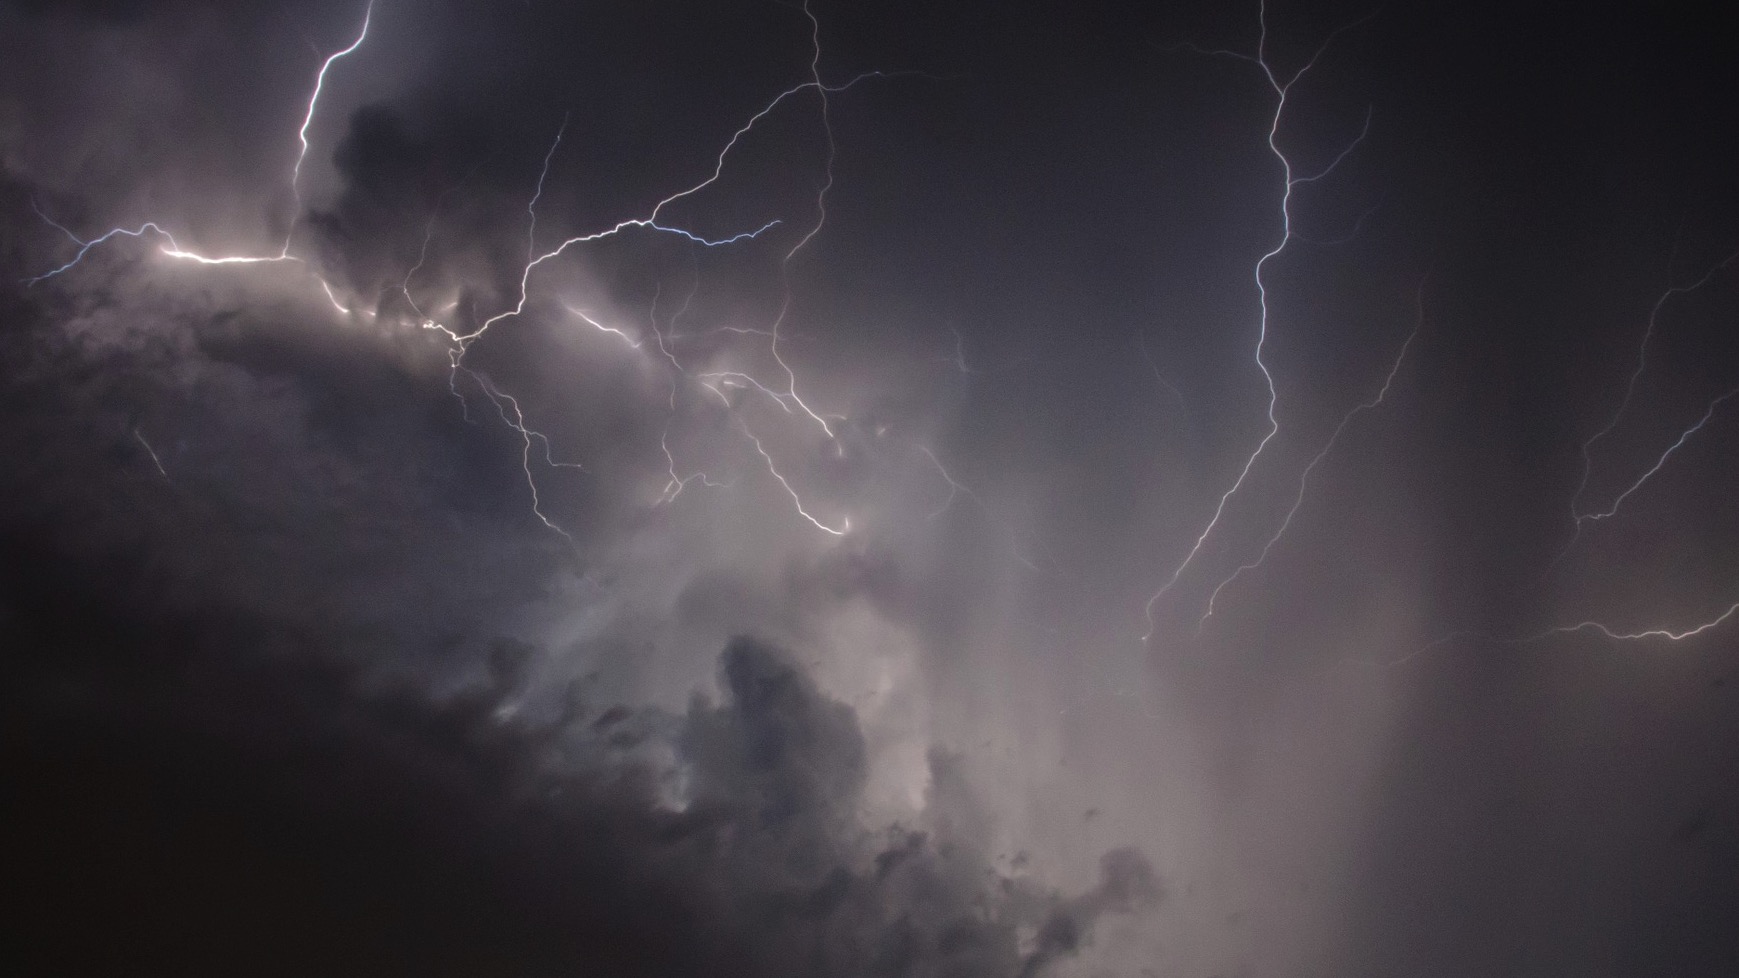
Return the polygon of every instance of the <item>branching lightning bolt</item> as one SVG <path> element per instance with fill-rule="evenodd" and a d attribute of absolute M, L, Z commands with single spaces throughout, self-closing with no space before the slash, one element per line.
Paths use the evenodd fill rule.
<path fill-rule="evenodd" d="M 1266 138 L 1267 147 L 1282 167 L 1284 186 L 1280 204 L 1282 234 L 1278 243 L 1258 260 L 1253 273 L 1259 299 L 1259 327 L 1254 359 L 1267 388 L 1266 431 L 1245 462 L 1233 484 L 1222 494 L 1211 518 L 1165 583 L 1149 598 L 1143 610 L 1149 627 L 1142 641 L 1150 640 L 1156 627 L 1153 611 L 1157 602 L 1175 586 L 1217 526 L 1231 497 L 1239 491 L 1255 464 L 1280 429 L 1276 417 L 1277 394 L 1272 374 L 1263 358 L 1269 324 L 1269 297 L 1264 272 L 1269 262 L 1283 253 L 1295 236 L 1292 226 L 1291 204 L 1296 187 L 1326 178 L 1367 137 L 1371 115 L 1367 112 L 1363 130 L 1323 170 L 1307 176 L 1296 176 L 1292 161 L 1278 145 L 1278 133 L 1292 88 L 1312 70 L 1339 35 L 1365 22 L 1372 14 L 1333 30 L 1308 61 L 1284 82 L 1277 76 L 1267 57 L 1268 29 L 1266 0 L 1259 6 L 1259 38 L 1256 56 L 1226 49 L 1203 49 L 1190 44 L 1184 47 L 1200 54 L 1231 56 L 1255 64 L 1277 99 Z"/>
<path fill-rule="evenodd" d="M 523 440 L 522 466 L 531 495 L 533 512 L 544 525 L 572 542 L 571 534 L 553 521 L 542 511 L 539 490 L 531 469 L 532 442 L 535 438 L 544 446 L 544 461 L 551 467 L 572 468 L 584 471 L 584 466 L 577 463 L 556 461 L 552 456 L 550 441 L 546 436 L 526 426 L 524 413 L 517 399 L 499 390 L 482 375 L 472 374 L 485 394 L 496 407 L 503 423 L 520 434 Z M 509 418 L 502 404 L 503 400 L 512 407 L 513 417 Z"/>
<path fill-rule="evenodd" d="M 1636 395 L 1641 378 L 1649 367 L 1648 353 L 1666 307 L 1676 299 L 1705 288 L 1723 271 L 1739 262 L 1739 252 L 1733 252 L 1706 270 L 1699 278 L 1685 284 L 1671 285 L 1658 295 L 1650 307 L 1637 351 L 1636 361 L 1624 385 L 1623 393 L 1604 424 L 1578 446 L 1582 466 L 1570 503 L 1572 535 L 1550 564 L 1553 569 L 1575 548 L 1585 526 L 1615 517 L 1628 499 L 1646 485 L 1691 438 L 1709 424 L 1723 403 L 1739 396 L 1739 387 L 1711 399 L 1701 416 L 1678 435 L 1639 476 L 1617 494 L 1605 509 L 1586 507 L 1584 501 L 1592 474 L 1594 447 L 1618 428 Z M 1395 667 L 1457 640 L 1472 639 L 1504 645 L 1520 646 L 1590 631 L 1616 642 L 1659 640 L 1679 642 L 1715 629 L 1739 612 L 1739 603 L 1732 604 L 1710 619 L 1687 627 L 1660 626 L 1628 631 L 1601 621 L 1591 619 L 1519 636 L 1464 630 L 1446 634 L 1387 664 Z"/>
<path fill-rule="evenodd" d="M 31 206 L 34 213 L 45 223 L 59 231 L 73 243 L 81 247 L 87 247 L 89 243 L 80 238 L 70 230 L 47 215 L 41 208 L 36 200 L 32 199 Z"/>
<path fill-rule="evenodd" d="M 1578 520 L 1597 521 L 1614 517 L 1625 500 L 1639 489 L 1662 468 L 1671 456 L 1686 443 L 1689 438 L 1708 424 L 1721 404 L 1739 395 L 1739 389 L 1734 389 L 1714 399 L 1699 420 L 1682 432 L 1678 439 L 1674 441 L 1652 465 L 1627 488 L 1617 495 L 1607 510 L 1580 514 Z"/>
<path fill-rule="evenodd" d="M 826 197 L 834 182 L 834 166 L 837 153 L 837 144 L 831 121 L 828 89 L 821 79 L 819 66 L 821 54 L 819 21 L 810 8 L 808 0 L 804 0 L 802 8 L 811 25 L 812 58 L 811 63 L 811 82 L 820 97 L 822 123 L 827 140 L 824 181 L 817 194 L 816 202 L 817 214 L 815 223 L 808 231 L 785 255 L 783 264 L 785 296 L 778 315 L 772 324 L 769 350 L 774 359 L 785 372 L 787 380 L 785 395 L 815 421 L 830 440 L 834 438 L 834 432 L 826 419 L 811 408 L 797 393 L 795 372 L 779 351 L 780 329 L 787 317 L 792 299 L 789 266 L 791 261 L 823 228 L 826 218 Z"/>
<path fill-rule="evenodd" d="M 1647 353 L 1663 310 L 1672 299 L 1703 289 L 1722 271 L 1739 261 L 1739 252 L 1734 252 L 1708 269 L 1703 276 L 1688 284 L 1668 287 L 1656 300 L 1651 307 L 1638 351 L 1636 366 L 1630 374 L 1622 396 L 1606 424 L 1580 445 L 1581 470 L 1577 487 L 1571 498 L 1570 509 L 1573 525 L 1571 538 L 1553 561 L 1554 567 L 1575 547 L 1586 524 L 1615 516 L 1621 502 L 1643 484 L 1688 437 L 1709 420 L 1715 408 L 1731 394 L 1716 399 L 1703 419 L 1681 436 L 1642 477 L 1616 499 L 1609 510 L 1584 512 L 1582 503 L 1592 471 L 1592 453 L 1594 446 L 1617 428 L 1634 397 L 1639 380 L 1647 368 Z"/>
<path fill-rule="evenodd" d="M 566 117 L 544 157 L 535 190 L 527 205 L 529 221 L 527 262 L 521 272 L 517 299 L 512 306 L 487 318 L 473 330 L 462 333 L 429 318 L 420 325 L 443 334 L 454 344 L 450 362 L 456 374 L 470 346 L 498 323 L 523 314 L 531 294 L 532 271 L 574 246 L 600 241 L 634 228 L 679 236 L 704 247 L 718 247 L 755 239 L 783 222 L 775 218 L 753 230 L 714 240 L 664 221 L 664 209 L 719 181 L 732 149 L 760 122 L 791 96 L 813 88 L 821 97 L 828 147 L 825 181 L 817 197 L 817 222 L 783 258 L 785 265 L 820 231 L 825 219 L 825 194 L 832 184 L 836 144 L 828 115 L 828 95 L 846 90 L 867 79 L 889 77 L 885 72 L 865 72 L 836 87 L 825 84 L 819 75 L 819 21 L 805 8 L 811 24 L 811 38 L 815 48 L 811 63 L 811 79 L 779 93 L 732 134 L 705 178 L 658 201 L 644 217 L 631 218 L 596 232 L 573 236 L 541 254 L 536 251 L 536 205 L 543 192 L 548 172 L 567 125 Z M 691 378 L 729 405 L 729 401 L 713 382 L 727 386 L 746 385 L 764 393 L 788 413 L 798 410 L 817 423 L 830 439 L 834 434 L 825 416 L 813 410 L 797 392 L 796 373 L 779 351 L 779 328 L 790 305 L 789 280 L 779 319 L 770 330 L 724 327 L 728 332 L 767 334 L 771 354 L 786 374 L 785 390 L 776 390 L 745 373 L 733 371 L 712 372 Z M 788 479 L 778 471 L 760 438 L 748 432 L 770 473 L 793 498 L 802 517 L 830 534 L 842 535 L 850 521 L 837 528 L 825 524 L 807 511 Z M 604 324 L 587 311 L 564 303 L 568 312 L 600 331 L 614 335 L 631 348 L 639 351 L 644 343 L 624 330 Z M 695 476 L 679 477 L 668 445 L 668 422 L 661 443 L 672 479 L 659 498 L 664 502 L 672 501 Z M 659 352 L 680 375 L 689 376 L 668 346 L 654 319 L 652 327 Z M 525 428 L 522 416 L 515 428 L 525 438 L 543 435 Z M 675 376 L 669 400 L 674 412 Z M 409 273 L 403 290 L 409 300 Z M 703 484 L 717 485 L 700 473 Z"/>
<path fill-rule="evenodd" d="M 1310 477 L 1314 471 L 1332 451 L 1341 435 L 1352 421 L 1360 415 L 1382 405 L 1420 328 L 1417 324 L 1403 343 L 1379 391 L 1372 399 L 1359 403 L 1343 417 L 1324 446 L 1302 471 L 1294 498 L 1282 522 L 1254 559 L 1240 566 L 1213 590 L 1205 610 L 1197 624 L 1198 633 L 1213 614 L 1216 602 L 1222 591 L 1244 573 L 1260 567 L 1272 549 L 1285 533 L 1302 504 Z M 1423 310 L 1421 301 L 1420 315 L 1422 319 Z"/>
<path fill-rule="evenodd" d="M 148 231 L 161 235 L 168 243 L 159 250 L 166 256 L 203 265 L 254 264 L 303 261 L 289 252 L 301 207 L 299 184 L 300 169 L 310 148 L 307 134 L 315 116 L 327 72 L 335 61 L 356 51 L 364 41 L 372 14 L 372 0 L 366 7 L 361 30 L 351 44 L 326 58 L 318 71 L 302 126 L 298 131 L 299 150 L 292 167 L 290 187 L 296 206 L 280 252 L 276 255 L 259 255 L 208 256 L 184 249 L 175 240 L 172 234 L 155 222 L 146 222 L 135 229 L 115 228 L 85 243 L 63 226 L 37 211 L 42 219 L 82 246 L 72 260 L 61 266 L 26 281 L 29 287 L 64 273 L 78 265 L 93 248 L 118 236 L 141 237 Z M 346 314 L 349 310 L 339 302 L 328 284 L 315 276 L 334 306 Z"/>
<path fill-rule="evenodd" d="M 928 446 L 920 446 L 920 451 L 927 457 L 949 488 L 949 493 L 940 506 L 928 515 L 928 519 L 933 520 L 944 514 L 952 505 L 957 496 L 963 495 L 972 500 L 985 515 L 1009 537 L 1010 552 L 1018 562 L 1034 573 L 1043 573 L 1041 569 L 1021 551 L 1014 535 L 1002 522 L 983 499 L 969 487 L 957 481 Z"/>
<path fill-rule="evenodd" d="M 698 480 L 703 486 L 713 488 L 727 488 L 734 484 L 714 481 L 706 472 L 698 471 L 686 476 L 679 475 L 675 458 L 668 444 L 669 429 L 667 425 L 661 436 L 660 445 L 667 462 L 669 480 L 660 493 L 655 505 L 667 505 L 675 502 L 690 483 Z"/>
<path fill-rule="evenodd" d="M 1596 621 L 1585 621 L 1573 625 L 1556 627 L 1526 640 L 1537 641 L 1556 635 L 1570 634 L 1590 630 L 1596 631 L 1615 641 L 1631 641 L 1661 638 L 1675 642 L 1682 641 L 1715 628 L 1739 611 L 1738 601 L 1714 618 L 1700 624 L 1676 631 L 1667 627 L 1658 627 L 1635 632 L 1619 632 L 1607 625 Z"/>
<path fill-rule="evenodd" d="M 797 372 L 781 346 L 792 303 L 790 265 L 826 227 L 828 195 L 833 188 L 838 147 L 833 126 L 831 97 L 870 79 L 917 73 L 864 72 L 837 86 L 822 79 L 821 24 L 807 4 L 803 6 L 812 48 L 807 79 L 778 93 L 732 133 L 702 178 L 656 202 L 649 211 L 598 230 L 572 236 L 551 247 L 538 245 L 538 208 L 570 119 L 565 116 L 543 158 L 535 186 L 527 202 L 526 255 L 512 302 L 471 327 L 455 328 L 439 320 L 446 310 L 425 310 L 413 294 L 413 281 L 427 263 L 441 204 L 430 214 L 416 262 L 406 272 L 398 288 L 419 326 L 443 335 L 449 342 L 449 386 L 470 421 L 467 400 L 460 390 L 461 371 L 489 398 L 502 422 L 520 437 L 522 462 L 536 517 L 552 530 L 568 535 L 545 511 L 532 465 L 534 454 L 550 467 L 580 467 L 577 463 L 557 461 L 549 437 L 531 427 L 518 399 L 464 364 L 467 352 L 491 327 L 524 313 L 533 295 L 533 273 L 576 247 L 637 231 L 674 236 L 707 249 L 755 240 L 784 222 L 776 217 L 753 229 L 715 236 L 700 234 L 665 216 L 679 203 L 689 200 L 720 181 L 733 151 L 756 126 L 791 99 L 813 90 L 818 99 L 826 144 L 824 171 L 814 202 L 814 221 L 781 256 L 786 292 L 776 321 L 765 329 L 726 325 L 710 332 L 766 336 L 771 357 L 784 374 L 783 383 L 767 383 L 737 369 L 691 374 L 676 356 L 658 324 L 655 298 L 651 328 L 660 354 L 672 368 L 669 406 L 675 420 L 678 383 L 691 382 L 735 412 L 723 389 L 740 386 L 763 393 L 785 412 L 812 420 L 841 454 L 830 415 L 817 410 L 800 394 Z M 163 256 L 204 266 L 310 262 L 291 252 L 304 205 L 299 177 L 313 147 L 310 138 L 332 70 L 339 61 L 361 50 L 371 31 L 373 0 L 369 1 L 356 34 L 346 46 L 321 58 L 296 136 L 297 150 L 291 164 L 289 187 L 295 206 L 280 249 L 268 254 L 207 255 L 183 247 L 163 224 L 152 220 L 135 227 L 117 227 L 87 241 L 37 208 L 40 217 L 78 247 L 71 260 L 27 281 L 33 285 L 70 271 L 98 247 L 120 237 L 159 237 Z M 812 514 L 789 479 L 778 468 L 767 443 L 738 419 L 770 474 L 792 499 L 801 517 L 835 537 L 849 530 L 849 519 L 833 526 Z M 708 486 L 726 485 L 703 473 L 681 476 L 671 447 L 669 419 L 659 442 L 671 480 L 659 499 L 669 503 L 695 479 Z M 597 331 L 613 335 L 631 350 L 645 352 L 645 341 L 628 330 L 613 325 L 580 304 L 563 301 L 569 313 Z M 354 304 L 309 268 L 324 297 L 339 314 L 351 315 Z M 533 441 L 541 442 L 541 452 L 534 452 Z"/>

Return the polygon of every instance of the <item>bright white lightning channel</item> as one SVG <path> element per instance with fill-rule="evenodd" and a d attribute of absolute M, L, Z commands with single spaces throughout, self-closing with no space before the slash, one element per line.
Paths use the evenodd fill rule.
<path fill-rule="evenodd" d="M 1146 643 L 1155 632 L 1154 607 L 1179 581 L 1219 522 L 1231 497 L 1239 491 L 1255 464 L 1280 429 L 1275 414 L 1277 395 L 1272 374 L 1263 358 L 1269 323 L 1269 298 L 1264 272 L 1269 262 L 1284 252 L 1295 236 L 1292 226 L 1291 204 L 1296 187 L 1326 178 L 1367 136 L 1371 117 L 1367 110 L 1363 129 L 1323 170 L 1307 176 L 1296 176 L 1292 161 L 1278 145 L 1278 133 L 1292 88 L 1316 65 L 1337 37 L 1368 20 L 1371 14 L 1333 30 L 1308 61 L 1283 83 L 1275 73 L 1267 57 L 1268 27 L 1266 0 L 1259 5 L 1259 39 L 1255 56 L 1228 49 L 1205 49 L 1189 44 L 1181 47 L 1201 54 L 1230 56 L 1256 65 L 1276 99 L 1265 143 L 1282 168 L 1284 182 L 1280 205 L 1282 236 L 1278 243 L 1258 260 L 1253 273 L 1259 299 L 1259 328 L 1254 360 L 1267 388 L 1266 422 L 1267 430 L 1245 462 L 1233 484 L 1221 495 L 1212 517 L 1165 583 L 1150 597 L 1144 608 L 1148 629 L 1141 639 Z"/>
<path fill-rule="evenodd" d="M 372 0 L 368 1 L 360 31 L 351 44 L 326 58 L 317 74 L 313 91 L 310 97 L 303 123 L 298 132 L 300 149 L 292 169 L 291 190 L 295 203 L 290 226 L 287 231 L 280 257 L 288 258 L 296 223 L 300 216 L 301 204 L 299 177 L 301 167 L 310 149 L 307 133 L 313 122 L 327 73 L 336 61 L 356 51 L 364 43 L 372 16 Z"/>
<path fill-rule="evenodd" d="M 158 454 L 152 445 L 145 438 L 139 428 L 135 426 L 132 433 L 135 439 L 144 447 L 157 471 L 166 482 L 172 482 Z"/>
<path fill-rule="evenodd" d="M 537 517 L 555 531 L 566 533 L 544 513 L 531 469 L 533 439 L 543 442 L 543 463 L 559 467 L 579 467 L 577 463 L 555 461 L 549 438 L 530 426 L 517 400 L 462 364 L 469 347 L 494 325 L 523 313 L 530 298 L 532 272 L 572 248 L 638 230 L 675 236 L 709 249 L 754 240 L 782 223 L 779 219 L 727 236 L 707 237 L 665 220 L 666 210 L 719 181 L 733 149 L 764 119 L 792 97 L 813 89 L 821 102 L 821 121 L 827 140 L 825 173 L 815 201 L 815 221 L 781 258 L 786 270 L 786 295 L 777 320 L 769 329 L 722 327 L 731 333 L 767 335 L 771 355 L 786 376 L 780 389 L 742 373 L 705 378 L 688 375 L 659 335 L 659 349 L 679 374 L 729 403 L 717 386 L 750 386 L 766 394 L 788 413 L 799 413 L 812 420 L 831 441 L 834 434 L 828 415 L 815 411 L 799 393 L 796 371 L 780 349 L 781 329 L 790 309 L 789 263 L 821 232 L 826 223 L 827 195 L 833 185 L 837 145 L 832 125 L 830 96 L 844 92 L 865 80 L 911 73 L 864 72 L 836 86 L 821 79 L 820 21 L 806 5 L 812 48 L 808 79 L 777 94 L 730 136 L 705 178 L 658 201 L 645 216 L 627 219 L 604 229 L 571 237 L 540 254 L 537 241 L 537 207 L 567 126 L 566 117 L 543 158 L 536 187 L 527 205 L 527 258 L 520 275 L 517 301 L 463 333 L 427 316 L 411 294 L 412 279 L 425 264 L 436 218 L 431 216 L 416 265 L 408 270 L 399 289 L 425 329 L 437 331 L 452 341 L 450 387 L 464 405 L 456 380 L 461 369 L 473 379 L 495 406 L 502 421 L 523 440 L 522 460 Z M 308 266 L 306 260 L 290 252 L 301 215 L 300 173 L 312 148 L 310 136 L 331 71 L 343 59 L 359 51 L 367 40 L 373 18 L 370 0 L 355 38 L 320 62 L 297 135 L 298 150 L 291 165 L 290 191 L 297 208 L 277 254 L 208 255 L 184 248 L 162 224 L 148 221 L 135 228 L 117 227 L 86 241 L 43 213 L 43 221 L 65 234 L 79 249 L 70 261 L 28 281 L 32 285 L 71 271 L 96 247 L 120 237 L 160 236 L 164 243 L 159 251 L 167 257 L 206 266 L 292 262 Z M 766 445 L 750 431 L 750 437 L 770 474 L 791 496 L 801 517 L 829 534 L 841 535 L 850 521 L 833 526 L 811 514 L 788 479 L 778 470 Z M 634 350 L 645 344 L 624 330 L 606 324 L 587 311 L 570 305 L 569 312 L 599 331 L 612 334 Z M 661 443 L 675 483 L 664 495 L 671 498 L 697 476 L 705 485 L 720 485 L 704 474 L 677 478 L 674 459 L 669 452 L 668 429 Z M 352 311 L 326 279 L 313 275 L 327 301 L 342 315 Z"/>
<path fill-rule="evenodd" d="M 733 148 L 759 123 L 790 97 L 813 88 L 820 97 L 828 145 L 826 173 L 816 201 L 816 222 L 781 260 L 787 271 L 785 298 L 778 319 L 768 331 L 725 327 L 732 332 L 768 335 L 770 353 L 787 377 L 780 391 L 747 374 L 733 370 L 690 375 L 674 357 L 655 321 L 652 325 L 659 353 L 680 374 L 731 405 L 719 386 L 747 386 L 763 392 L 788 414 L 800 412 L 816 423 L 830 440 L 834 434 L 826 416 L 815 411 L 798 395 L 796 373 L 779 351 L 780 328 L 790 307 L 789 263 L 824 227 L 827 192 L 832 185 L 836 144 L 829 116 L 829 95 L 844 92 L 866 79 L 891 77 L 887 72 L 865 72 L 839 85 L 828 85 L 820 78 L 819 22 L 805 6 L 814 47 L 810 79 L 779 93 L 734 132 L 716 157 L 711 173 L 701 180 L 658 201 L 645 216 L 625 220 L 602 230 L 570 237 L 546 252 L 536 252 L 537 205 L 567 125 L 566 117 L 544 157 L 534 192 L 528 203 L 528 255 L 519 278 L 518 297 L 512 306 L 487 318 L 473 330 L 462 333 L 432 319 L 424 319 L 422 327 L 443 333 L 453 343 L 450 358 L 455 378 L 470 347 L 498 323 L 523 314 L 531 295 L 532 272 L 575 246 L 599 241 L 636 229 L 675 235 L 705 247 L 719 247 L 758 238 L 782 222 L 776 218 L 753 230 L 714 240 L 664 222 L 664 209 L 718 182 Z M 849 519 L 836 528 L 809 513 L 792 484 L 778 469 L 762 440 L 744 427 L 769 472 L 791 497 L 801 518 L 836 537 L 849 530 Z M 564 302 L 567 311 L 599 331 L 613 335 L 637 352 L 645 343 L 621 329 L 604 324 L 588 312 Z M 668 444 L 668 423 L 660 442 L 672 477 L 659 501 L 670 502 L 697 476 L 678 477 Z M 529 438 L 542 438 L 548 455 L 549 439 L 527 425 L 522 413 L 509 425 L 528 440 L 526 458 L 529 467 Z M 672 376 L 671 404 L 674 411 L 676 379 Z M 698 475 L 704 485 L 719 485 L 703 474 Z M 539 510 L 538 517 L 554 529 L 554 524 Z"/>
<path fill-rule="evenodd" d="M 50 224 L 82 246 L 73 259 L 65 264 L 26 281 L 31 286 L 69 271 L 80 263 L 92 249 L 118 236 L 141 237 L 148 231 L 162 236 L 168 243 L 159 250 L 167 257 L 203 265 L 253 264 L 287 262 L 303 263 L 301 259 L 289 253 L 300 210 L 299 173 L 310 147 L 307 135 L 317 111 L 326 76 L 333 63 L 357 50 L 365 40 L 372 13 L 372 0 L 369 1 L 359 34 L 348 46 L 326 58 L 318 71 L 302 124 L 297 135 L 300 148 L 292 167 L 290 187 L 296 206 L 280 252 L 276 255 L 208 256 L 185 249 L 178 244 L 171 233 L 155 222 L 146 222 L 135 229 L 117 227 L 85 243 L 64 227 L 38 212 Z M 335 308 L 348 315 L 349 309 L 339 302 L 328 283 L 317 275 L 316 279 Z"/>
<path fill-rule="evenodd" d="M 1632 631 L 1625 631 L 1601 621 L 1587 620 L 1573 624 L 1552 627 L 1535 633 L 1519 636 L 1501 636 L 1475 631 L 1457 631 L 1434 640 L 1399 658 L 1383 664 L 1384 668 L 1394 668 L 1409 663 L 1440 647 L 1462 640 L 1475 640 L 1515 647 L 1538 644 L 1554 638 L 1592 631 L 1612 641 L 1629 643 L 1653 640 L 1662 640 L 1676 643 L 1685 641 L 1715 629 L 1739 613 L 1739 602 L 1735 602 L 1710 619 L 1685 627 L 1658 626 Z"/>

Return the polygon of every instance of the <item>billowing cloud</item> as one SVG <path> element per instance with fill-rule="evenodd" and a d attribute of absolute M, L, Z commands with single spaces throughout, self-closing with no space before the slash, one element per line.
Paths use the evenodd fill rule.
<path fill-rule="evenodd" d="M 36 936 L 81 927 L 86 940 L 30 944 L 38 970 L 515 974 L 1008 975 L 1731 973 L 1735 825 L 1733 454 L 1739 188 L 1730 177 L 1739 88 L 1719 24 L 1651 11 L 1574 18 L 1544 5 L 1171 4 L 1140 25 L 1118 4 L 556 4 L 431 0 L 234 4 L 0 1 L 0 631 L 7 782 L 25 786 L 8 849 Z"/>

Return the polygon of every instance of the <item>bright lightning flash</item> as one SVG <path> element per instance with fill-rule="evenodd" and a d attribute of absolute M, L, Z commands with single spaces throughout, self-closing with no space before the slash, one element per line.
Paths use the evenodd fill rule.
<path fill-rule="evenodd" d="M 1276 416 L 1277 396 L 1273 375 L 1263 358 L 1270 322 L 1270 298 L 1265 272 L 1269 264 L 1284 252 L 1295 238 L 1292 208 L 1294 193 L 1300 187 L 1328 177 L 1368 134 L 1370 117 L 1367 111 L 1363 130 L 1325 167 L 1316 173 L 1300 176 L 1291 158 L 1279 145 L 1279 132 L 1293 87 L 1314 68 L 1337 37 L 1367 21 L 1370 15 L 1334 30 L 1304 65 L 1282 81 L 1270 62 L 1267 49 L 1269 36 L 1266 0 L 1259 7 L 1260 31 L 1256 55 L 1225 49 L 1203 49 L 1190 44 L 1183 47 L 1201 54 L 1233 57 L 1256 65 L 1276 99 L 1266 138 L 1267 147 L 1282 168 L 1283 182 L 1279 210 L 1282 233 L 1278 242 L 1256 262 L 1253 275 L 1258 295 L 1259 317 L 1254 360 L 1267 388 L 1266 431 L 1245 461 L 1236 479 L 1220 498 L 1211 517 L 1187 553 L 1162 586 L 1147 601 L 1144 611 L 1149 629 L 1141 638 L 1149 642 L 1156 628 L 1153 608 L 1178 583 L 1219 523 L 1231 498 L 1241 489 L 1254 466 L 1280 429 Z"/>

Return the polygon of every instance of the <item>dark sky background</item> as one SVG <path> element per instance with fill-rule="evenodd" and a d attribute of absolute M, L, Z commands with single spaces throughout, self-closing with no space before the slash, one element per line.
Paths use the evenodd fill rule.
<path fill-rule="evenodd" d="M 1334 39 L 1279 106 L 1259 64 L 1256 4 L 822 4 L 792 5 L 377 0 L 363 44 L 332 63 L 308 117 L 321 62 L 358 38 L 363 3 L 0 2 L 0 805 L 8 973 L 475 975 L 1734 975 L 1739 965 L 1739 720 L 1739 451 L 1739 189 L 1739 66 L 1717 13 L 1537 3 L 1271 3 L 1262 55 L 1282 84 Z M 292 260 L 212 265 L 165 253 L 182 252 Z"/>

